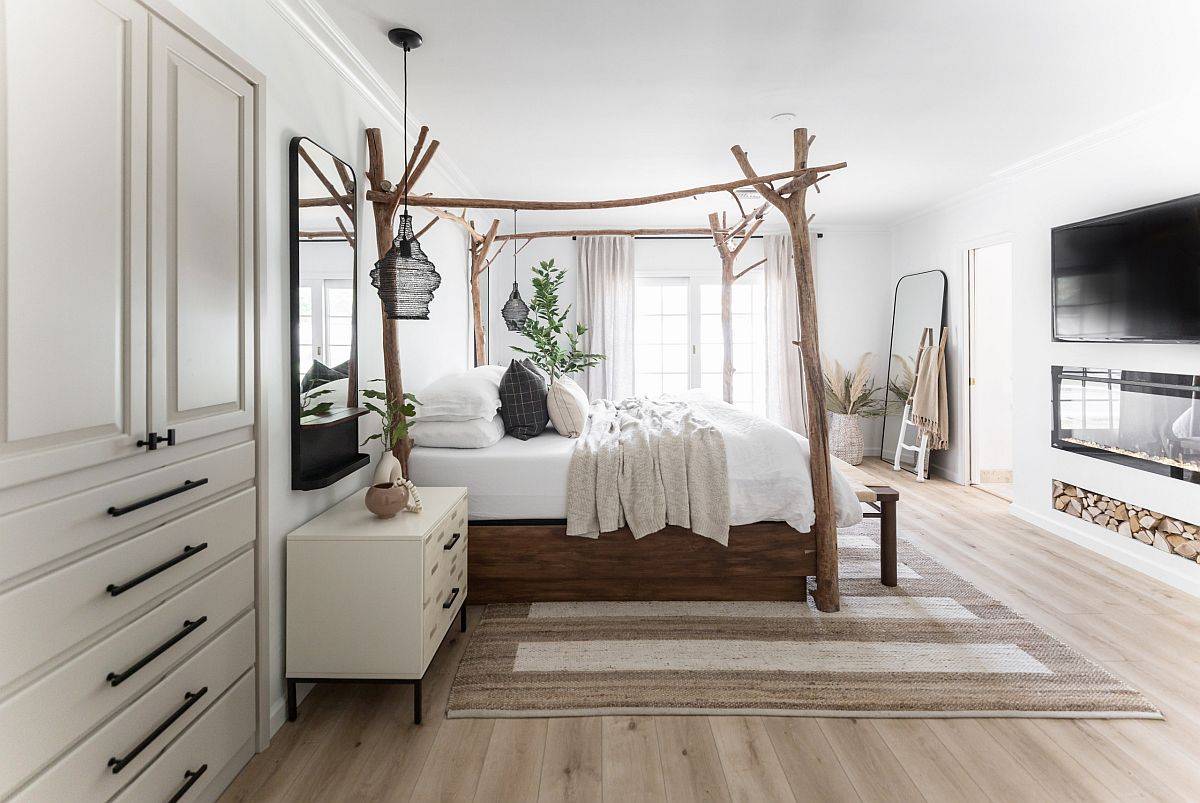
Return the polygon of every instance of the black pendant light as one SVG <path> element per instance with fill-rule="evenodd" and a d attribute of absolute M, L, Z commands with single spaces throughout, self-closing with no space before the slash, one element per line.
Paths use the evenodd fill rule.
<path fill-rule="evenodd" d="M 389 250 L 375 265 L 370 274 L 372 285 L 377 289 L 386 317 L 390 319 L 428 320 L 430 304 L 435 290 L 440 286 L 441 278 L 432 262 L 426 257 L 413 231 L 411 216 L 408 211 L 408 173 L 406 169 L 403 181 L 404 210 L 400 217 L 397 233 Z M 421 45 L 422 40 L 419 34 L 409 29 L 397 28 L 389 31 L 388 37 L 391 42 L 404 50 L 404 75 L 403 94 L 404 116 L 404 141 L 407 146 L 407 56 L 409 51 Z"/>
<path fill-rule="evenodd" d="M 529 314 L 529 307 L 520 296 L 517 278 L 517 245 L 515 237 L 516 233 L 516 220 L 517 210 L 513 209 L 513 216 L 513 273 L 514 279 L 510 296 L 502 308 L 502 316 L 509 331 L 522 331 Z"/>

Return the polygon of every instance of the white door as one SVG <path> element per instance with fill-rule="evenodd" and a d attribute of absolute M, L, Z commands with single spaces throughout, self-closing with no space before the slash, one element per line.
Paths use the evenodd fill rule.
<path fill-rule="evenodd" d="M 1002 486 L 1011 484 L 1013 463 L 1012 446 L 1013 429 L 1012 326 L 1012 244 L 1004 243 L 972 250 L 968 255 L 970 287 L 970 454 L 971 483 Z"/>
<path fill-rule="evenodd" d="M 146 156 L 147 12 L 137 4 L 123 0 L 11 0 L 0 4 L 2 53 L 0 96 L 0 293 L 0 487 L 7 487 L 140 452 L 135 442 L 146 435 L 146 206 Z"/>
<path fill-rule="evenodd" d="M 151 341 L 150 418 L 157 432 L 174 431 L 179 442 L 253 424 L 253 287 L 254 105 L 252 85 L 238 73 L 165 24 L 155 22 L 151 31 Z"/>

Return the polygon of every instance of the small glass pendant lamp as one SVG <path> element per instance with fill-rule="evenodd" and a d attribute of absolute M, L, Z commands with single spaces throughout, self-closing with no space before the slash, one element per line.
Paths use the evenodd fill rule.
<path fill-rule="evenodd" d="M 400 217 L 397 233 L 390 248 L 376 264 L 370 274 L 372 285 L 377 289 L 386 317 L 390 319 L 428 320 L 430 304 L 435 290 L 440 286 L 441 278 L 432 262 L 426 257 L 413 231 L 412 218 L 408 211 L 408 172 L 406 169 L 402 184 L 404 210 Z M 407 55 L 410 50 L 420 46 L 422 41 L 420 35 L 408 29 L 397 28 L 388 32 L 389 40 L 404 50 L 404 141 L 407 148 Z"/>
<path fill-rule="evenodd" d="M 520 296 L 517 278 L 517 261 L 516 222 L 517 210 L 513 209 L 513 216 L 513 273 L 514 279 L 511 292 L 508 299 L 502 308 L 502 316 L 509 331 L 522 331 L 529 314 L 529 307 Z"/>

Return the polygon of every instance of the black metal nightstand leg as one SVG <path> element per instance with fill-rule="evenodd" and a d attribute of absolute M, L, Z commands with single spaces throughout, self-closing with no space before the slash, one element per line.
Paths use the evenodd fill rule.
<path fill-rule="evenodd" d="M 297 682 L 291 679 L 287 679 L 287 717 L 289 721 L 295 721 L 298 715 L 297 694 L 296 690 L 297 686 Z"/>
<path fill-rule="evenodd" d="M 466 632 L 467 628 L 467 609 L 464 601 L 460 609 L 460 632 Z"/>
<path fill-rule="evenodd" d="M 413 718 L 414 724 L 421 725 L 422 717 L 422 680 L 419 679 L 414 681 L 414 716 Z"/>

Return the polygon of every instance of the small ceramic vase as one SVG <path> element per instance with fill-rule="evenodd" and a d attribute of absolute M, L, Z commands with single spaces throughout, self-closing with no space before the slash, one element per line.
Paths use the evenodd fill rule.
<path fill-rule="evenodd" d="M 390 519 L 400 512 L 406 509 L 409 501 L 409 489 L 405 484 L 385 483 L 378 483 L 368 488 L 365 498 L 365 507 L 376 516 L 383 519 Z"/>
<path fill-rule="evenodd" d="M 390 485 L 403 481 L 402 467 L 400 462 L 391 451 L 387 449 L 380 457 L 373 475 L 372 484 L 377 485 L 385 484 Z"/>

